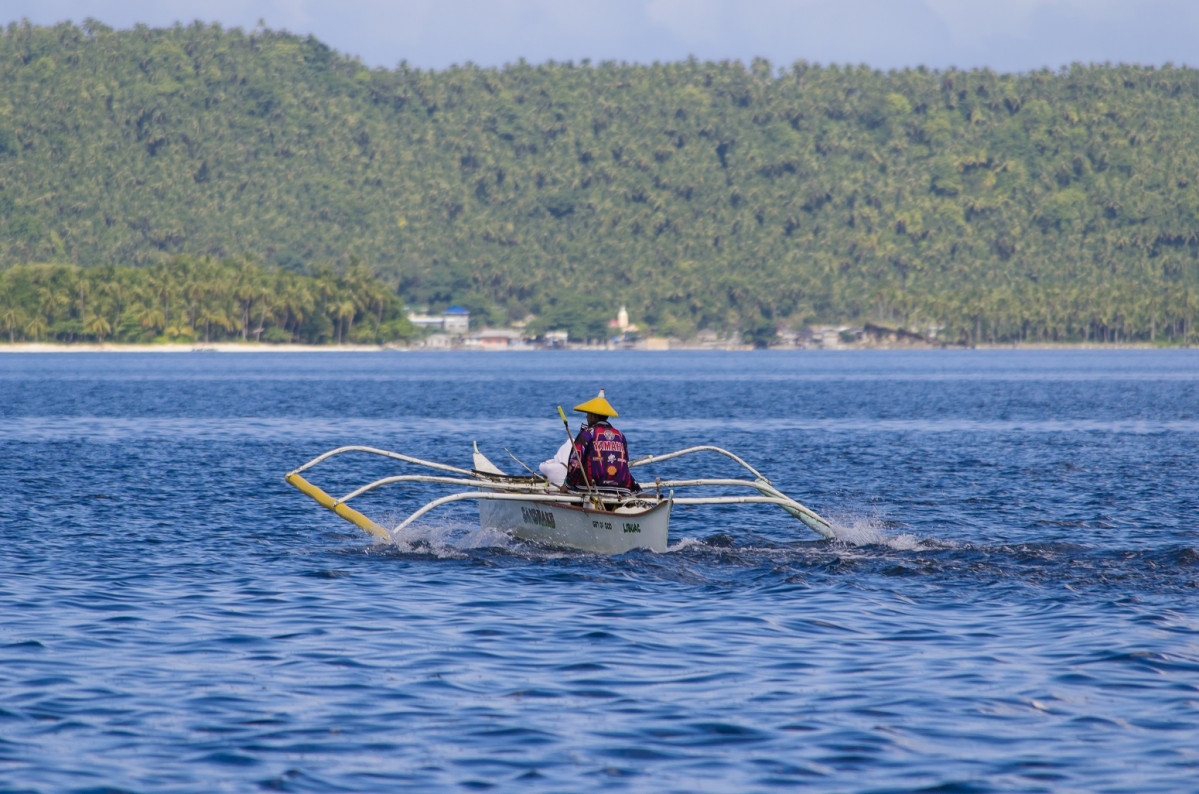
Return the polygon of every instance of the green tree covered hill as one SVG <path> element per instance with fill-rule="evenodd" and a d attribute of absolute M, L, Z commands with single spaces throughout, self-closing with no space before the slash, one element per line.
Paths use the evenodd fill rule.
<path fill-rule="evenodd" d="M 200 25 L 114 31 L 92 20 L 49 28 L 12 24 L 0 36 L 0 267 L 40 262 L 101 266 L 165 266 L 175 257 L 240 258 L 307 274 L 363 262 L 411 304 L 463 304 L 494 322 L 537 314 L 539 327 L 570 327 L 574 336 L 602 334 L 604 320 L 625 303 L 634 320 L 661 333 L 690 333 L 700 328 L 758 330 L 779 323 L 872 321 L 915 328 L 942 326 L 941 336 L 971 342 L 1024 339 L 1187 340 L 1199 310 L 1199 73 L 1192 69 L 1102 65 L 1021 74 L 915 69 L 885 73 L 862 67 L 720 63 L 510 65 L 502 69 L 368 69 L 309 37 Z"/>

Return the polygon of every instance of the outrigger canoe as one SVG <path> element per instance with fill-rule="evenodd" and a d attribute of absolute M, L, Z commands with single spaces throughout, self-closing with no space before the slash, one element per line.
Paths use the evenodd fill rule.
<path fill-rule="evenodd" d="M 660 455 L 650 455 L 630 462 L 630 469 L 700 452 L 718 453 L 735 461 L 753 475 L 753 479 L 692 479 L 664 480 L 657 478 L 640 492 L 591 488 L 566 492 L 550 485 L 544 477 L 506 475 L 474 447 L 473 469 L 465 469 L 366 446 L 344 446 L 324 453 L 285 475 L 286 481 L 334 513 L 380 539 L 390 540 L 422 516 L 443 505 L 466 500 L 478 501 L 480 527 L 501 531 L 519 539 L 549 546 L 606 554 L 619 554 L 640 548 L 662 553 L 667 550 L 671 510 L 674 505 L 773 504 L 782 508 L 820 536 L 829 539 L 836 537 L 829 523 L 807 507 L 778 490 L 766 477 L 733 453 L 713 446 L 697 446 Z M 376 480 L 335 499 L 301 474 L 332 457 L 348 453 L 377 455 L 432 470 L 434 474 L 401 474 Z M 379 487 L 408 483 L 427 483 L 467 488 L 427 502 L 390 530 L 373 521 L 347 504 L 350 500 Z M 701 488 L 740 489 L 756 492 L 738 495 L 676 496 L 675 492 Z"/>

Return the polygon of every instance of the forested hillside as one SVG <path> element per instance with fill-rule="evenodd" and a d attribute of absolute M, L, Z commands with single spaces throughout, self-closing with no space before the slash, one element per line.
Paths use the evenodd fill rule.
<path fill-rule="evenodd" d="M 12 24 L 0 37 L 0 268 L 42 261 L 97 266 L 165 266 L 175 257 L 235 257 L 306 274 L 361 261 L 412 305 L 462 304 L 492 323 L 537 314 L 536 327 L 570 327 L 574 336 L 599 335 L 619 304 L 656 333 L 688 334 L 702 328 L 757 332 L 780 323 L 872 321 L 918 329 L 941 325 L 940 337 L 973 342 L 1031 339 L 1191 341 L 1199 303 L 1199 72 L 1106 64 L 1016 75 L 917 69 L 885 73 L 862 67 L 685 62 L 646 66 L 600 63 L 460 67 L 434 72 L 407 67 L 369 70 L 311 38 L 202 25 L 118 31 L 90 22 L 46 28 Z"/>

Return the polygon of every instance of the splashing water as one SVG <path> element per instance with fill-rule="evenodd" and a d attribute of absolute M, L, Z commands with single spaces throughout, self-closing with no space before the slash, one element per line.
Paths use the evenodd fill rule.
<path fill-rule="evenodd" d="M 450 519 L 416 522 L 399 531 L 395 529 L 402 520 L 390 515 L 384 522 L 390 535 L 391 544 L 398 552 L 428 554 L 445 559 L 466 557 L 470 551 L 493 548 L 500 549 L 511 549 L 516 542 L 512 537 L 500 530 L 482 528 L 476 523 L 464 523 Z"/>
<path fill-rule="evenodd" d="M 911 550 L 922 548 L 922 541 L 916 536 L 910 533 L 892 535 L 887 532 L 887 522 L 879 515 L 849 515 L 832 518 L 830 522 L 838 542 L 853 546 L 886 546 L 895 550 Z"/>

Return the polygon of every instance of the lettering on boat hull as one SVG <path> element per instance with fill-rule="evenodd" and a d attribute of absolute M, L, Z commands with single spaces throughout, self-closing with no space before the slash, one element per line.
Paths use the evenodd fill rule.
<path fill-rule="evenodd" d="M 636 549 L 647 549 L 659 552 L 667 551 L 670 512 L 673 501 L 668 500 L 634 512 L 598 511 L 554 503 L 521 502 L 516 500 L 480 500 L 479 505 L 480 526 L 505 531 L 520 539 L 558 547 L 609 554 L 620 554 Z"/>
<path fill-rule="evenodd" d="M 556 528 L 555 517 L 551 512 L 532 507 L 521 506 L 521 514 L 525 523 L 552 529 Z"/>
<path fill-rule="evenodd" d="M 599 520 L 592 519 L 591 524 L 592 528 L 610 531 L 614 529 L 613 521 Z M 624 533 L 641 533 L 641 527 L 640 523 L 634 522 L 620 522 Z"/>

